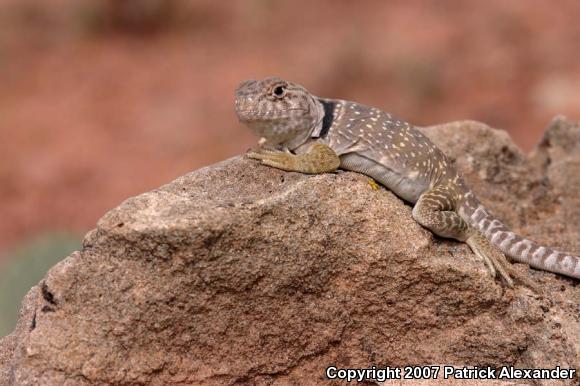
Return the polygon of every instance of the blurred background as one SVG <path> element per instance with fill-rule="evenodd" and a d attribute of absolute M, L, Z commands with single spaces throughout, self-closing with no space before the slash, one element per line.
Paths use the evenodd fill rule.
<path fill-rule="evenodd" d="M 470 1 L 448 0 L 418 1 L 346 1 L 258 0 L 236 1 L 194 0 L 0 0 L 0 337 L 13 330 L 21 297 L 42 278 L 48 268 L 80 246 L 81 238 L 105 212 L 126 198 L 154 188 L 195 169 L 244 152 L 257 141 L 238 123 L 233 110 L 233 91 L 240 80 L 276 75 L 301 83 L 317 95 L 354 100 L 382 108 L 421 126 L 462 119 L 476 119 L 507 131 L 526 152 L 537 143 L 550 119 L 559 112 L 580 121 L 580 2 L 576 0 L 547 1 Z"/>

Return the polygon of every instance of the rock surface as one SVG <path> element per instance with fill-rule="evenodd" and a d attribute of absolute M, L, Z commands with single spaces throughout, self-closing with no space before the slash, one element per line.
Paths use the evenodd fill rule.
<path fill-rule="evenodd" d="M 349 172 L 312 176 L 278 171 L 240 156 L 194 172 L 156 190 L 129 199 L 105 215 L 86 237 L 83 248 L 57 264 L 23 301 L 19 323 L 14 333 L 0 341 L 0 385 L 118 385 L 265 384 L 316 384 L 324 381 L 324 369 L 331 364 L 341 367 L 397 366 L 425 364 L 580 368 L 580 289 L 577 281 L 517 265 L 519 269 L 547 290 L 544 298 L 525 288 L 505 289 L 490 277 L 483 265 L 464 244 L 437 238 L 411 220 L 411 208 L 383 188 L 375 190 L 364 176 Z M 423 129 L 453 160 L 483 202 L 517 231 L 544 243 L 580 252 L 580 126 L 559 118 L 552 123 L 542 142 L 528 158 L 514 145 L 506 134 L 475 122 L 459 122 Z"/>

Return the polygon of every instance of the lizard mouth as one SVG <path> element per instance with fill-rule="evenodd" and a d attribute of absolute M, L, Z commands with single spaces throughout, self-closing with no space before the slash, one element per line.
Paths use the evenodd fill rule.
<path fill-rule="evenodd" d="M 271 110 L 263 111 L 250 109 L 246 110 L 236 110 L 237 116 L 241 122 L 250 122 L 264 120 L 272 121 L 275 120 L 281 120 L 288 119 L 295 115 L 295 112 L 300 112 L 304 113 L 306 111 L 301 108 L 289 108 L 291 109 L 277 110 Z"/>

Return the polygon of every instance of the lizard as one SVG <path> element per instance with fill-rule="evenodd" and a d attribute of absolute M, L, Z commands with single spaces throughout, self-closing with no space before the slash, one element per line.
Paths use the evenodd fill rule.
<path fill-rule="evenodd" d="M 413 125 L 377 108 L 345 100 L 321 98 L 313 95 L 301 85 L 275 77 L 271 77 L 261 80 L 248 80 L 241 83 L 235 90 L 235 109 L 238 119 L 260 138 L 258 149 L 250 151 L 247 155 L 265 165 L 283 170 L 312 174 L 329 173 L 341 169 L 362 173 L 378 182 L 403 200 L 413 204 L 412 218 L 437 236 L 465 242 L 484 263 L 493 277 L 498 277 L 509 287 L 513 287 L 516 275 L 506 255 L 513 261 L 525 263 L 535 268 L 580 279 L 580 257 L 538 244 L 515 233 L 491 213 L 477 198 L 445 154 Z"/>

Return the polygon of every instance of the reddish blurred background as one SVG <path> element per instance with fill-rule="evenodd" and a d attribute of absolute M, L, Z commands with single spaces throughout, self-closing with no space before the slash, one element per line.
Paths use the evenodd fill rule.
<path fill-rule="evenodd" d="M 523 149 L 530 150 L 553 115 L 561 113 L 580 120 L 580 2 L 576 0 L 547 1 L 329 1 L 101 0 L 2 0 L 0 8 L 0 254 L 37 233 L 64 229 L 81 233 L 93 227 L 100 216 L 126 198 L 154 188 L 192 170 L 241 153 L 256 141 L 237 121 L 232 108 L 234 87 L 243 79 L 278 75 L 301 83 L 317 95 L 355 100 L 380 107 L 421 126 L 460 119 L 476 119 L 506 130 Z"/>

